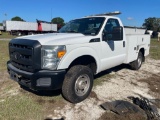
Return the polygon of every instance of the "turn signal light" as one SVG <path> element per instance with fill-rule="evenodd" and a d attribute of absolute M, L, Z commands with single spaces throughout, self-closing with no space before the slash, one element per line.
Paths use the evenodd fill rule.
<path fill-rule="evenodd" d="M 59 59 L 60 58 L 61 58 L 65 55 L 66 51 L 58 51 L 57 55 Z"/>

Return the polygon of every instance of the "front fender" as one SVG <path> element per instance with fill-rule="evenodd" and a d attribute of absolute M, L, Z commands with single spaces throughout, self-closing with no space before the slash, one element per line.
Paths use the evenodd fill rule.
<path fill-rule="evenodd" d="M 99 57 L 97 53 L 94 49 L 87 47 L 79 47 L 81 48 L 77 48 L 73 49 L 66 54 L 61 60 L 59 64 L 57 69 L 67 69 L 72 62 L 77 58 L 85 55 L 89 55 L 93 57 L 95 59 L 97 66 L 97 73 L 99 70 L 100 62 Z"/>

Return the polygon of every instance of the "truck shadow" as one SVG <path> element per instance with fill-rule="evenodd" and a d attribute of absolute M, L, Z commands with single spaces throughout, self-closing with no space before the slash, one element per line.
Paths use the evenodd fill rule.
<path fill-rule="evenodd" d="M 61 89 L 57 90 L 46 90 L 48 91 L 45 90 L 35 91 L 28 88 L 24 86 L 21 86 L 22 89 L 26 91 L 34 94 L 38 96 L 46 96 L 50 97 L 55 96 L 59 96 L 61 93 Z"/>
<path fill-rule="evenodd" d="M 94 75 L 96 76 L 93 78 L 96 78 L 94 79 L 99 78 L 107 74 L 111 74 L 110 73 L 119 71 L 125 68 L 128 69 L 130 69 L 131 71 L 131 69 L 130 65 L 126 64 L 121 64 L 121 65 L 108 69 L 99 73 L 100 74 Z"/>

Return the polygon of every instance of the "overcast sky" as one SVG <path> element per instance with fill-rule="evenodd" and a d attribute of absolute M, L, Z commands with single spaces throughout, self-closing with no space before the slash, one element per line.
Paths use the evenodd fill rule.
<path fill-rule="evenodd" d="M 23 19 L 30 22 L 35 22 L 36 20 L 37 19 L 47 21 L 51 21 L 51 16 L 52 18 L 56 17 L 60 17 L 64 19 L 66 23 L 67 22 L 72 19 L 83 17 L 89 15 L 102 13 L 116 11 L 120 11 L 123 13 L 122 14 L 118 16 L 120 17 L 125 25 L 134 26 L 140 26 L 144 23 L 144 19 L 148 18 L 149 17 L 159 17 L 160 19 L 160 0 L 0 0 L 0 23 L 4 20 L 10 20 L 12 17 L 19 16 Z"/>

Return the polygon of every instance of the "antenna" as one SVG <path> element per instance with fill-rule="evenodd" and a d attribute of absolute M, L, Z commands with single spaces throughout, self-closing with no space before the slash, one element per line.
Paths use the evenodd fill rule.
<path fill-rule="evenodd" d="M 52 30 L 52 7 L 51 9 L 51 32 Z"/>

